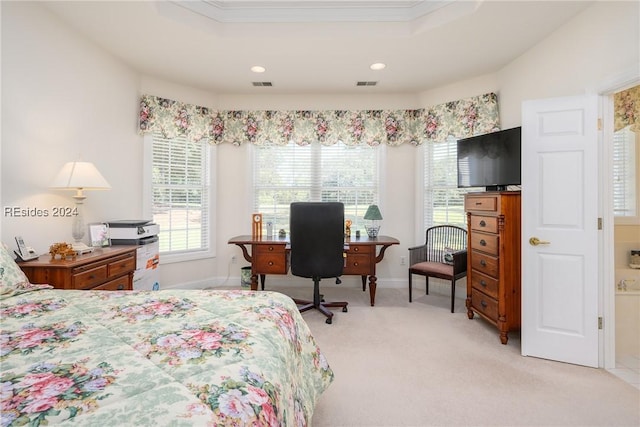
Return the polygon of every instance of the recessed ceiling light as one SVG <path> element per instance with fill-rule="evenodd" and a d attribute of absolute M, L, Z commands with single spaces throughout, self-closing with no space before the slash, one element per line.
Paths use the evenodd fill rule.
<path fill-rule="evenodd" d="M 386 64 L 377 62 L 379 63 L 374 63 L 370 65 L 370 69 L 373 70 L 381 70 L 385 68 L 386 66 Z"/>
<path fill-rule="evenodd" d="M 255 65 L 257 66 L 251 66 L 251 71 L 255 73 L 262 73 L 266 71 L 266 69 L 264 67 Z"/>

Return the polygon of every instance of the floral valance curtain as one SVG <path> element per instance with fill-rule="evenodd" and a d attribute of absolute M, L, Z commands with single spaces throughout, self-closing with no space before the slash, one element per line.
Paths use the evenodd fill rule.
<path fill-rule="evenodd" d="M 618 93 L 614 94 L 614 125 L 615 131 L 617 131 L 631 125 L 631 130 L 635 132 L 640 132 L 640 85 L 639 85 Z"/>
<path fill-rule="evenodd" d="M 141 134 L 158 131 L 168 138 L 182 136 L 192 141 L 206 141 L 213 144 L 230 143 L 238 146 L 244 143 L 285 145 L 292 141 L 300 145 L 315 143 L 332 145 L 340 141 L 347 145 L 367 144 L 373 146 L 383 144 L 394 146 L 406 143 L 418 145 L 427 140 L 443 141 L 450 136 L 461 138 L 489 132 L 499 129 L 499 113 L 496 93 L 490 93 L 479 96 L 450 102 L 425 109 L 405 110 L 266 110 L 257 111 L 216 110 L 149 95 L 143 95 L 140 105 L 139 130 Z"/>

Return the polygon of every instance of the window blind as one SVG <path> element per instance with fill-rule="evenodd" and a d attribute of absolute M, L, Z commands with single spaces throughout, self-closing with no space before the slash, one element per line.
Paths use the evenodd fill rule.
<path fill-rule="evenodd" d="M 209 184 L 209 153 L 207 144 L 192 142 L 183 137 L 166 138 L 154 133 L 152 151 L 152 207 L 153 221 L 159 225 L 160 252 L 166 254 L 208 250 L 210 245 L 209 238 L 210 189 Z"/>
<path fill-rule="evenodd" d="M 424 195 L 423 216 L 424 229 L 437 225 L 451 224 L 466 228 L 466 220 L 464 210 L 464 194 L 471 191 L 482 191 L 478 188 L 467 188 L 461 189 L 457 188 L 457 139 L 450 137 L 444 142 L 427 141 L 424 145 L 424 172 L 423 181 Z"/>
<path fill-rule="evenodd" d="M 285 146 L 263 146 L 255 147 L 254 162 L 254 211 L 263 214 L 263 228 L 270 221 L 274 231 L 281 229 L 289 230 L 289 206 L 292 201 L 304 201 L 341 202 L 345 204 L 345 220 L 349 219 L 353 221 L 352 230 L 364 228 L 363 216 L 370 204 L 378 203 L 379 195 L 379 166 L 380 148 L 367 146 L 347 146 L 342 143 L 326 146 L 315 144 L 303 146 L 291 143 Z"/>
<path fill-rule="evenodd" d="M 635 133 L 630 130 L 629 126 L 613 133 L 613 200 L 614 216 L 629 217 L 637 216 L 636 183 L 636 154 Z"/>

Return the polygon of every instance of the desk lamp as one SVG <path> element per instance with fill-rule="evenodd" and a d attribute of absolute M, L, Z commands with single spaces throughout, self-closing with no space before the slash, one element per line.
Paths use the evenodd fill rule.
<path fill-rule="evenodd" d="M 366 220 L 371 220 L 371 225 L 365 225 L 365 228 L 369 237 L 372 238 L 377 238 L 380 227 L 376 222 L 383 219 L 379 209 L 377 205 L 374 204 L 369 206 L 363 218 Z"/>
<path fill-rule="evenodd" d="M 62 168 L 51 184 L 51 188 L 61 190 L 72 190 L 77 192 L 74 196 L 76 208 L 72 225 L 72 235 L 76 242 L 72 246 L 75 251 L 79 253 L 89 252 L 93 250 L 81 241 L 85 233 L 85 226 L 82 209 L 85 196 L 82 190 L 104 190 L 112 188 L 92 163 L 88 162 L 75 161 L 66 163 Z"/>

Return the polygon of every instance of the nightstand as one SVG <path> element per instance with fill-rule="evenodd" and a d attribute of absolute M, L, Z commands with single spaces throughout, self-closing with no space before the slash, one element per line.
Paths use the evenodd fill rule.
<path fill-rule="evenodd" d="M 93 252 L 77 256 L 75 260 L 57 258 L 52 260 L 48 253 L 35 260 L 17 263 L 32 283 L 49 284 L 59 289 L 104 290 L 133 290 L 133 275 L 136 268 L 136 254 L 137 246 L 117 246 L 115 247 L 96 248 Z"/>

